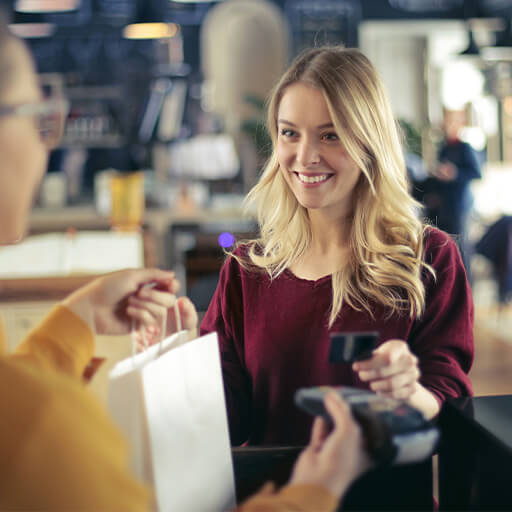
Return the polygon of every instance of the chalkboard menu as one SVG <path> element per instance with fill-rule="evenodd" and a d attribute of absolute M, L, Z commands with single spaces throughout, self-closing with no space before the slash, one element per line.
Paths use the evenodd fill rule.
<path fill-rule="evenodd" d="M 293 41 L 294 52 L 298 53 L 305 48 L 327 44 L 343 44 L 348 47 L 357 47 L 357 42 L 358 25 L 361 19 L 361 6 L 359 0 L 317 0 L 313 2 L 306 0 L 286 0 L 285 5 L 285 11 L 291 26 Z"/>

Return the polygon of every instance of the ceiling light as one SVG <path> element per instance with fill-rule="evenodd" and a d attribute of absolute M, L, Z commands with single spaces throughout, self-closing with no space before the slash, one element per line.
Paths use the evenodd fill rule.
<path fill-rule="evenodd" d="M 164 23 L 159 22 L 155 23 L 140 23 L 128 25 L 123 29 L 123 36 L 128 39 L 151 39 L 172 38 L 179 32 L 180 26 L 174 23 Z"/>
<path fill-rule="evenodd" d="M 80 5 L 80 0 L 17 0 L 15 4 L 15 11 L 19 12 L 34 13 L 63 12 L 77 10 Z"/>
<path fill-rule="evenodd" d="M 55 24 L 49 23 L 16 23 L 8 25 L 12 33 L 21 38 L 34 38 L 47 37 L 51 36 L 55 32 L 56 28 Z"/>

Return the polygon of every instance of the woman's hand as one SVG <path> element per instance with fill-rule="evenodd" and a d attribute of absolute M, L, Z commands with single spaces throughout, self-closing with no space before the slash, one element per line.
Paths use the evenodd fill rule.
<path fill-rule="evenodd" d="M 173 307 L 177 300 L 175 294 L 179 288 L 179 284 L 173 272 L 156 269 L 136 269 L 114 272 L 98 278 L 76 291 L 63 301 L 63 304 L 80 316 L 90 327 L 93 331 L 99 334 L 126 334 L 130 332 L 133 319 L 139 321 L 140 325 L 145 327 L 162 325 L 162 318 L 164 314 L 168 319 L 167 333 L 176 332 L 176 322 L 169 309 Z M 185 298 L 179 298 L 178 305 L 183 329 L 191 329 L 197 327 L 197 314 L 191 302 Z M 143 285 L 152 284 L 156 287 L 150 290 L 145 289 Z M 138 299 L 137 303 L 132 301 L 134 297 Z M 146 291 L 151 292 L 144 298 Z"/>
<path fill-rule="evenodd" d="M 359 377 L 362 381 L 370 383 L 370 389 L 381 394 L 400 400 L 407 400 L 416 390 L 419 382 L 420 372 L 418 365 L 418 360 L 416 356 L 412 354 L 407 343 L 401 340 L 389 340 L 374 350 L 371 358 L 367 360 L 357 362 L 353 364 L 353 369 L 358 372 Z"/>
<path fill-rule="evenodd" d="M 340 498 L 355 479 L 371 467 L 371 460 L 364 448 L 363 436 L 360 428 L 353 418 L 348 405 L 337 393 L 329 392 L 324 399 L 326 408 L 334 424 L 332 431 L 326 420 L 320 417 L 315 418 L 309 445 L 303 450 L 296 463 L 289 484 L 307 484 L 325 486 L 335 497 Z"/>
<path fill-rule="evenodd" d="M 418 364 L 418 359 L 410 350 L 409 346 L 405 341 L 396 339 L 387 341 L 374 350 L 371 359 L 355 362 L 352 369 L 357 372 L 360 379 L 365 382 L 369 382 L 370 389 L 380 394 L 399 400 L 403 400 L 422 411 L 427 418 L 431 418 L 439 412 L 439 405 L 433 394 L 421 385 L 419 381 L 421 374 Z"/>

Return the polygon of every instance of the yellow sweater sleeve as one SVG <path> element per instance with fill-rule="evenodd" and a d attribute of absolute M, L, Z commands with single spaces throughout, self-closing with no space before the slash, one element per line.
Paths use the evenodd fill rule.
<path fill-rule="evenodd" d="M 94 350 L 94 340 L 93 333 L 82 319 L 64 306 L 56 305 L 40 324 L 30 332 L 26 338 L 16 349 L 14 356 L 43 368 L 54 370 L 78 378 L 82 376 L 85 367 L 93 356 Z"/>
<path fill-rule="evenodd" d="M 337 510 L 338 504 L 338 500 L 324 488 L 316 485 L 308 485 L 304 484 L 296 485 L 288 485 L 282 488 L 279 492 L 275 493 L 273 484 L 266 484 L 261 491 L 241 504 L 236 510 L 236 512 L 308 512 L 312 511 L 319 512 L 333 512 Z"/>
<path fill-rule="evenodd" d="M 133 511 L 149 510 L 152 498 L 149 489 L 136 481 L 128 471 L 127 449 L 121 435 L 99 403 L 87 392 L 80 379 L 94 352 L 93 334 L 83 320 L 64 306 L 56 306 L 19 346 L 14 354 L 0 358 L 0 465 L 0 510 Z"/>
<path fill-rule="evenodd" d="M 133 511 L 149 510 L 151 502 L 151 494 L 148 489 L 133 478 L 128 471 L 127 449 L 121 435 L 111 422 L 105 410 L 86 390 L 80 381 L 25 362 L 22 358 L 8 356 L 0 359 L 0 461 L 0 510 Z"/>

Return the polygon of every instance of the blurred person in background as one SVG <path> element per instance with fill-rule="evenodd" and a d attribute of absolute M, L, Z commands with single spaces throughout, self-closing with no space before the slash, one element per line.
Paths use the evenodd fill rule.
<path fill-rule="evenodd" d="M 173 273 L 154 269 L 118 271 L 96 279 L 55 306 L 44 321 L 30 333 L 12 355 L 0 354 L 0 501 L 0 510 L 151 510 L 153 492 L 132 476 L 128 469 L 128 453 L 122 437 L 101 405 L 84 389 L 82 375 L 94 352 L 94 334 L 128 334 L 133 318 L 148 329 L 160 324 L 161 315 L 168 315 L 169 332 L 175 332 L 174 316 L 168 312 L 177 301 L 184 329 L 193 329 L 197 322 L 196 310 L 187 298 L 175 299 L 178 284 Z M 66 110 L 62 100 L 50 101 L 42 97 L 33 63 L 24 44 L 9 33 L 3 17 L 0 21 L 0 184 L 0 244 L 9 244 L 21 240 L 26 232 L 31 204 L 47 165 L 48 150 L 57 144 Z M 334 394 L 326 397 L 326 406 L 335 425 L 331 432 L 325 420 L 317 419 L 309 445 L 299 458 L 289 485 L 277 494 L 269 487 L 244 505 L 242 510 L 335 510 L 339 499 L 353 480 L 368 467 L 360 429 L 354 421 L 346 404 Z M 156 289 L 140 290 L 145 283 L 158 283 Z"/>
<path fill-rule="evenodd" d="M 466 115 L 465 110 L 451 110 L 444 108 L 443 113 L 443 125 L 444 139 L 438 152 L 438 164 L 431 173 L 432 175 L 424 185 L 426 191 L 424 198 L 426 209 L 426 216 L 440 229 L 453 236 L 461 251 L 466 271 L 469 276 L 471 250 L 468 240 L 468 222 L 473 202 L 470 186 L 471 181 L 482 177 L 481 168 L 477 153 L 470 144 L 461 140 L 460 135 L 461 130 L 466 124 Z"/>

